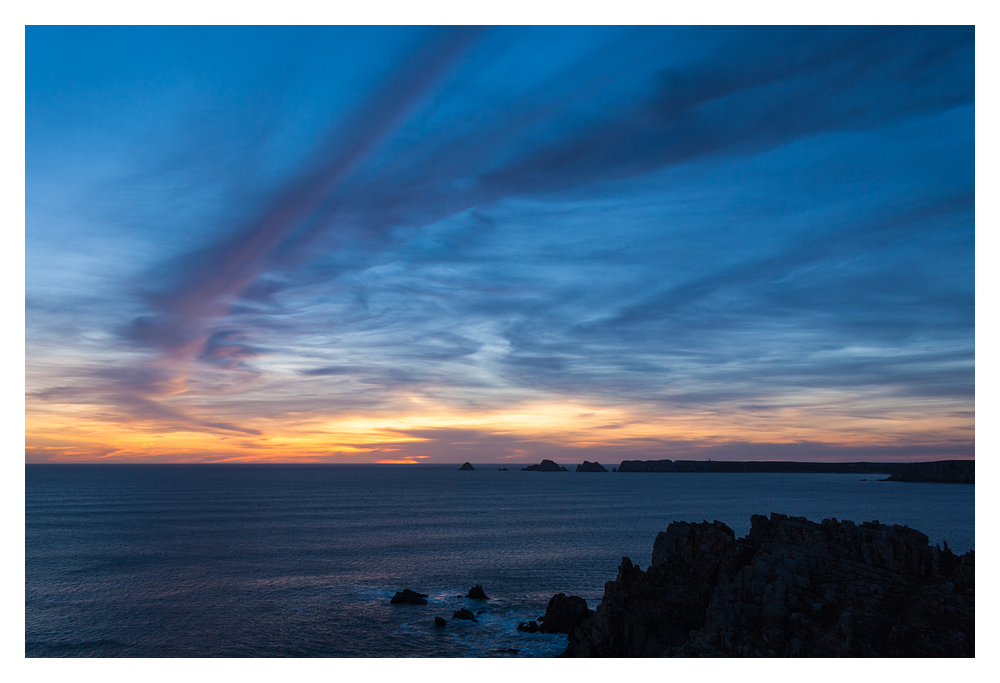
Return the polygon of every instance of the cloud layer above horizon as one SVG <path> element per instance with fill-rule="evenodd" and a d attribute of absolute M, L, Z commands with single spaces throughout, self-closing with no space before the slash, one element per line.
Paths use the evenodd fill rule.
<path fill-rule="evenodd" d="M 26 461 L 194 461 L 473 462 L 679 458 L 836 460 L 937 459 L 974 456 L 975 208 L 973 27 L 444 27 L 27 27 L 26 32 Z"/>

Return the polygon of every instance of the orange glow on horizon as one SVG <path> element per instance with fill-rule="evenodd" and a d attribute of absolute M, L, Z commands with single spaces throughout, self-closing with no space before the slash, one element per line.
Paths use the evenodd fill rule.
<path fill-rule="evenodd" d="M 547 444 L 570 450 L 611 449 L 627 460 L 632 449 L 666 442 L 713 446 L 731 442 L 785 444 L 812 442 L 842 446 L 878 446 L 974 440 L 974 428 L 967 415 L 951 413 L 923 404 L 900 405 L 873 398 L 869 406 L 818 391 L 810 405 L 778 406 L 768 410 L 687 409 L 668 414 L 655 406 L 604 406 L 569 400 L 535 400 L 497 410 L 460 410 L 426 399 L 407 401 L 413 412 L 401 415 L 345 415 L 278 420 L 235 417 L 228 421 L 251 434 L 212 428 L 110 418 L 99 406 L 65 405 L 26 410 L 26 457 L 28 461 L 285 462 L 372 462 L 408 464 L 430 457 L 413 449 L 426 449 L 448 434 L 470 434 L 467 440 L 444 442 L 475 447 L 479 437 L 505 438 L 512 452 L 529 460 L 534 457 L 526 443 Z M 444 446 L 440 457 L 450 462 Z M 451 458 L 469 459 L 461 454 Z"/>

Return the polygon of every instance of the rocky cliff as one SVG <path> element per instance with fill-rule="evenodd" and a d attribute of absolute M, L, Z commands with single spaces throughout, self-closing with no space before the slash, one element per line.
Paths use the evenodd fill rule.
<path fill-rule="evenodd" d="M 615 580 L 606 583 L 604 596 L 594 615 L 570 632 L 565 656 L 651 657 L 656 656 L 870 656 L 935 657 L 974 656 L 974 552 L 957 556 L 949 550 L 930 546 L 924 533 L 905 527 L 831 520 L 816 523 L 772 513 L 771 517 L 753 516 L 750 533 L 739 540 L 726 524 L 674 522 L 655 538 L 651 565 L 645 572 L 624 557 Z"/>

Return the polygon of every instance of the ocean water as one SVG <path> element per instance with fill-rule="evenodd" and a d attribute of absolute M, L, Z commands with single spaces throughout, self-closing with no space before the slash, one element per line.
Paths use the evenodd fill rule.
<path fill-rule="evenodd" d="M 453 466 L 275 465 L 27 465 L 25 475 L 25 655 L 29 657 L 550 657 L 564 650 L 566 636 L 517 632 L 516 623 L 543 615 L 548 599 L 557 592 L 583 596 L 595 608 L 623 556 L 648 566 L 655 535 L 672 521 L 722 520 L 740 536 L 749 531 L 750 515 L 777 512 L 820 520 L 828 517 L 911 526 L 958 553 L 974 548 L 974 486 L 874 481 L 873 475 L 562 473 L 521 472 L 508 464 L 509 473 L 484 464 L 462 473 Z M 427 606 L 390 605 L 389 597 L 406 587 L 430 595 Z M 473 584 L 482 584 L 492 600 L 480 602 L 462 598 Z M 462 606 L 481 613 L 476 623 L 454 620 L 451 615 Z M 434 626 L 433 616 L 446 617 L 447 627 Z"/>

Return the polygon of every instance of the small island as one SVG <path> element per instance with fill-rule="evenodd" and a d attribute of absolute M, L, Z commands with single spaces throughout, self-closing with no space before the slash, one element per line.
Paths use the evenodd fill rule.
<path fill-rule="evenodd" d="M 532 465 L 522 468 L 522 471 L 558 472 L 564 472 L 568 471 L 566 467 L 559 465 L 553 461 L 544 458 L 539 465 Z"/>
<path fill-rule="evenodd" d="M 471 464 L 470 462 L 465 462 L 459 469 L 459 471 L 475 471 L 475 469 Z"/>
<path fill-rule="evenodd" d="M 584 461 L 584 462 L 576 467 L 576 472 L 607 472 L 608 470 L 597 462 Z"/>

